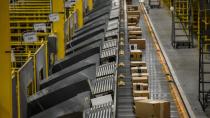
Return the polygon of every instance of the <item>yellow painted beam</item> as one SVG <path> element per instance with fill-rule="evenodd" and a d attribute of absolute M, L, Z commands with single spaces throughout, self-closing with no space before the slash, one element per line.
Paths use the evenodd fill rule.
<path fill-rule="evenodd" d="M 88 9 L 90 12 L 93 8 L 93 0 L 88 0 Z"/>
<path fill-rule="evenodd" d="M 0 76 L 1 74 L 0 81 L 0 118 L 12 118 L 12 87 L 11 70 L 11 57 L 10 53 L 5 53 L 5 51 L 10 51 L 10 38 L 9 19 L 9 1 L 7 0 L 0 0 L 0 37 L 1 35 L 0 42 L 2 43 L 0 47 L 0 58 L 1 56 L 0 63 Z"/>
<path fill-rule="evenodd" d="M 65 55 L 65 47 L 64 32 L 64 24 L 65 20 L 64 13 L 64 1 L 62 0 L 52 0 L 52 9 L 53 13 L 59 13 L 59 21 L 53 22 L 53 31 L 57 36 L 57 56 L 58 60 L 63 59 Z"/>
<path fill-rule="evenodd" d="M 77 0 L 75 4 L 77 14 L 78 20 L 78 27 L 79 29 L 83 27 L 83 0 Z"/>

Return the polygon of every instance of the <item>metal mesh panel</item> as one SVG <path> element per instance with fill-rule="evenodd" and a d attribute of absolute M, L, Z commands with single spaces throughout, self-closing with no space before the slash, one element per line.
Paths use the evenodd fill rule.
<path fill-rule="evenodd" d="M 42 79 L 46 78 L 46 56 L 45 55 L 46 45 L 43 45 L 38 52 L 35 57 L 36 61 L 36 70 L 37 84 L 37 90 L 39 90 L 39 88 L 41 77 L 44 77 Z M 42 74 L 41 72 L 42 70 Z"/>
<path fill-rule="evenodd" d="M 19 72 L 20 88 L 20 104 L 21 118 L 27 118 L 27 88 L 29 85 L 33 80 L 34 79 L 33 64 L 32 58 L 29 58 L 29 61 L 23 66 Z"/>
<path fill-rule="evenodd" d="M 12 106 L 13 110 L 12 108 L 13 112 L 13 118 L 17 118 L 17 98 L 16 91 L 17 79 L 15 76 L 12 80 Z"/>

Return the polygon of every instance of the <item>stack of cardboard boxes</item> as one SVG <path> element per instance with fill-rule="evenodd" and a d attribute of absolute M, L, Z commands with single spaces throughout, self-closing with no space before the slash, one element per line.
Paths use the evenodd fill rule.
<path fill-rule="evenodd" d="M 128 5 L 127 9 L 128 9 L 127 13 L 128 15 L 128 31 L 129 37 L 128 35 L 130 47 L 130 55 L 131 63 L 130 61 L 131 68 L 131 72 L 133 87 L 133 91 L 134 107 L 137 118 L 169 118 L 170 116 L 170 103 L 166 101 L 160 100 L 150 100 L 149 97 L 149 89 L 148 91 L 149 85 L 148 80 L 149 76 L 147 68 L 146 62 L 142 60 L 142 58 L 143 52 L 146 47 L 145 42 L 146 44 L 145 39 L 142 38 L 142 31 L 140 27 L 138 26 L 140 17 L 140 10 L 139 6 L 129 5 Z"/>
<path fill-rule="evenodd" d="M 140 7 L 138 6 L 132 5 L 128 5 L 127 8 L 128 10 L 127 11 L 128 17 L 127 15 L 128 19 L 128 34 L 130 35 L 128 35 L 130 46 L 131 56 L 131 60 L 134 61 L 142 61 L 142 49 L 145 49 L 145 39 L 142 38 L 142 31 L 140 27 L 138 26 L 140 17 Z"/>

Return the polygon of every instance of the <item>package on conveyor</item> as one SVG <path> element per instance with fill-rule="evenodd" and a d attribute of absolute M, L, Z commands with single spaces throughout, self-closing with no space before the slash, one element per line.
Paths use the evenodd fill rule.
<path fill-rule="evenodd" d="M 141 28 L 138 26 L 128 26 L 128 31 L 141 31 Z"/>
<path fill-rule="evenodd" d="M 130 11 L 140 11 L 140 6 L 138 5 L 127 5 L 127 10 Z"/>
<path fill-rule="evenodd" d="M 131 61 L 130 63 L 131 67 L 139 67 L 146 66 L 146 62 L 144 61 Z"/>
<path fill-rule="evenodd" d="M 147 73 L 132 73 L 132 77 L 146 77 L 144 76 L 148 77 L 150 75 Z"/>
<path fill-rule="evenodd" d="M 170 102 L 163 100 L 151 100 L 147 99 L 149 100 L 141 100 L 135 101 L 135 106 L 136 110 L 135 110 L 137 118 L 170 118 Z"/>
<path fill-rule="evenodd" d="M 128 31 L 128 35 L 129 33 L 128 38 L 131 39 L 141 39 L 142 37 L 142 31 Z"/>
<path fill-rule="evenodd" d="M 133 22 L 134 23 L 129 23 L 128 21 L 128 26 L 137 26 L 137 23 Z"/>
<path fill-rule="evenodd" d="M 147 67 L 131 67 L 131 72 L 134 73 L 147 73 Z"/>
<path fill-rule="evenodd" d="M 133 90 L 148 90 L 148 83 L 133 83 Z"/>
<path fill-rule="evenodd" d="M 133 90 L 133 96 L 136 97 L 145 97 L 149 98 L 149 91 L 147 90 Z"/>
<path fill-rule="evenodd" d="M 133 61 L 142 61 L 142 51 L 138 49 L 133 49 L 135 50 L 130 50 L 130 60 Z"/>
<path fill-rule="evenodd" d="M 147 97 L 133 97 L 134 99 L 134 105 L 136 101 L 143 100 L 147 100 L 149 98 Z"/>
<path fill-rule="evenodd" d="M 134 109 L 136 112 L 136 106 L 135 105 L 136 101 L 143 100 L 147 100 L 149 98 L 147 97 L 133 97 L 134 103 Z"/>
<path fill-rule="evenodd" d="M 148 77 L 146 76 L 142 76 L 144 77 L 132 77 L 132 82 L 135 83 L 148 83 Z"/>
<path fill-rule="evenodd" d="M 146 43 L 145 39 L 129 39 L 129 44 L 137 44 L 138 49 L 145 49 L 146 47 Z"/>
<path fill-rule="evenodd" d="M 127 11 L 127 15 L 130 16 L 128 15 L 132 16 L 130 15 L 137 15 L 140 19 L 140 11 Z"/>
<path fill-rule="evenodd" d="M 132 3 L 132 0 L 126 0 L 126 4 L 129 5 L 133 4 Z"/>
<path fill-rule="evenodd" d="M 139 22 L 139 18 L 135 16 L 128 16 L 128 22 L 130 23 L 134 23 L 138 24 Z"/>

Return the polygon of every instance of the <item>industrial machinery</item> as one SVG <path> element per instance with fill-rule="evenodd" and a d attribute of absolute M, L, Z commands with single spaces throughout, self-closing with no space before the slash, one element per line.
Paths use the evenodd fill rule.
<path fill-rule="evenodd" d="M 73 118 L 132 118 L 139 117 L 139 100 L 157 101 L 166 100 L 167 107 L 156 109 L 158 113 L 154 112 L 145 114 L 149 117 L 165 115 L 164 118 L 173 117 L 182 117 L 186 118 L 190 117 L 189 109 L 187 105 L 184 101 L 169 66 L 161 46 L 158 41 L 158 37 L 155 31 L 147 13 L 144 5 L 141 1 L 138 5 L 132 5 L 133 0 L 27 0 L 11 0 L 10 2 L 0 1 L 0 30 L 5 46 L 0 47 L 0 51 L 4 51 L 0 55 L 6 63 L 0 63 L 5 70 L 1 68 L 0 73 L 7 79 L 1 79 L 0 90 L 1 90 L 0 103 L 2 104 L 0 108 L 0 117 L 5 118 L 64 118 L 68 117 Z M 209 4 L 206 0 L 206 6 L 201 0 L 199 8 L 199 25 L 198 29 L 199 33 L 200 52 L 199 77 L 199 99 L 204 111 L 209 103 L 210 95 L 208 83 L 209 68 L 205 68 L 209 63 L 208 57 L 210 44 L 209 41 Z M 174 48 L 185 47 L 193 47 L 192 0 L 173 0 L 172 19 L 172 39 L 171 43 Z M 160 0 L 148 0 L 151 7 L 160 7 Z M 5 9 L 9 9 L 3 15 L 2 11 Z M 3 31 L 2 27 L 5 27 L 5 35 Z M 185 34 L 179 34 L 181 30 Z M 5 20 L 5 24 L 1 23 Z"/>

